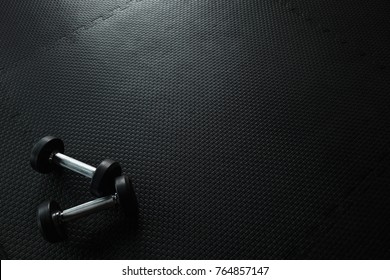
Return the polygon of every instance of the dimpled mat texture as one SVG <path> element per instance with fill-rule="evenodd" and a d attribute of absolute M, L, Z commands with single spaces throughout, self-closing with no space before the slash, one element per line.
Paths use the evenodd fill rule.
<path fill-rule="evenodd" d="M 3 259 L 390 259 L 390 69 L 390 2 L 386 0 L 371 1 L 301 0 L 183 0 L 103 1 L 93 0 L 25 1 L 1 0 L 0 5 L 0 171 L 0 255 Z M 56 135 L 64 140 L 66 154 L 93 165 L 106 158 L 116 159 L 133 181 L 139 201 L 139 226 L 130 223 L 119 208 L 104 211 L 68 225 L 69 238 L 66 242 L 51 244 L 43 240 L 38 230 L 36 217 L 37 205 L 47 199 L 55 199 L 64 209 L 92 199 L 88 179 L 66 170 L 52 174 L 38 174 L 29 166 L 31 146 L 44 135 Z"/>

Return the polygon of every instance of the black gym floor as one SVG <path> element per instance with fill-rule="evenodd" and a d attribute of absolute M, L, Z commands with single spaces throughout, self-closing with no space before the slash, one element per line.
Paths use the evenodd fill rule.
<path fill-rule="evenodd" d="M 0 5 L 0 188 L 0 255 L 2 259 L 381 259 L 390 259 L 390 2 L 386 0 L 371 1 L 321 0 L 186 0 L 100 1 L 96 0 L 28 1 L 1 0 Z M 37 173 L 30 167 L 29 158 L 32 145 L 45 135 L 54 135 L 64 140 L 67 154 L 96 167 L 105 157 L 120 161 L 124 173 L 132 179 L 139 202 L 139 228 L 132 227 L 120 209 L 110 209 L 69 224 L 69 238 L 65 242 L 50 244 L 41 237 L 37 224 L 37 207 L 44 200 L 55 199 L 64 209 L 93 199 L 88 187 L 91 180 L 68 171 L 47 175 Z"/>

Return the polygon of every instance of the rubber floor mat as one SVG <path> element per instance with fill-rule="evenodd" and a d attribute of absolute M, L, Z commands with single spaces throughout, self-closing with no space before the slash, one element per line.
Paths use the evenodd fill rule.
<path fill-rule="evenodd" d="M 37 2 L 15 5 L 13 1 L 1 1 L 0 15 L 9 25 L 0 24 L 0 119 L 1 139 L 0 254 L 2 258 L 21 259 L 319 259 L 327 258 L 386 259 L 390 257 L 388 167 L 390 129 L 388 51 L 375 34 L 389 34 L 390 20 L 383 20 L 381 30 L 358 17 L 347 17 L 346 21 L 329 21 L 319 13 L 334 9 L 331 4 L 312 9 L 315 25 L 283 1 L 232 0 L 228 1 L 143 0 L 139 1 L 63 1 L 56 3 Z M 47 199 L 55 199 L 64 209 L 92 199 L 88 179 L 67 171 L 46 175 L 35 173 L 28 163 L 32 145 L 44 135 L 54 135 L 64 140 L 66 154 L 95 166 L 106 157 L 117 160 L 133 181 L 139 201 L 139 228 L 129 224 L 120 209 L 106 210 L 68 225 L 69 237 L 66 242 L 51 244 L 44 241 L 38 230 L 36 217 L 37 205 Z M 369 43 L 357 39 L 358 30 L 368 33 L 371 27 L 375 40 Z M 356 22 L 347 44 L 337 40 Z M 354 50 L 369 49 L 370 55 L 362 56 Z M 320 5 L 305 0 L 304 8 Z M 332 32 L 324 32 L 323 25 Z M 353 11 L 361 9 L 358 3 Z"/>

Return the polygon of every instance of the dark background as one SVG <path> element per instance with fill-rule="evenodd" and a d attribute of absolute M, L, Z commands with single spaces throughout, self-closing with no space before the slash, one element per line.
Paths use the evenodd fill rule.
<path fill-rule="evenodd" d="M 125 259 L 386 259 L 390 258 L 390 102 L 390 1 L 290 0 L 188 0 L 100 1 L 96 0 L 38 1 L 1 0 L 0 5 L 0 245 L 1 259 Z M 55 199 L 65 208 L 93 199 L 88 190 L 89 180 L 66 170 L 54 176 L 35 173 L 28 164 L 31 146 L 44 135 L 56 135 L 64 140 L 66 154 L 96 166 L 105 157 L 120 161 L 124 170 L 133 180 L 139 200 L 139 229 L 133 229 L 119 209 L 112 209 L 69 224 L 69 241 L 49 245 L 39 234 L 36 218 L 37 205 L 45 199 Z"/>

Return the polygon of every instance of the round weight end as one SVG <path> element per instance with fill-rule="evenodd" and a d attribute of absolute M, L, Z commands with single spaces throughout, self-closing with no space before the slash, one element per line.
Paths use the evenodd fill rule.
<path fill-rule="evenodd" d="M 61 211 L 61 209 L 57 202 L 53 201 L 45 201 L 38 206 L 38 215 L 37 213 L 38 221 L 38 226 L 43 238 L 49 242 L 53 243 L 62 241 L 67 238 L 66 229 L 63 225 L 59 224 L 53 216 L 53 214 Z"/>
<path fill-rule="evenodd" d="M 30 158 L 30 163 L 33 169 L 41 173 L 48 173 L 52 171 L 54 166 L 51 161 L 51 156 L 54 152 L 58 152 L 63 153 L 64 151 L 64 144 L 62 140 L 53 136 L 46 136 L 37 142 L 33 147 Z"/>
<path fill-rule="evenodd" d="M 134 218 L 137 217 L 138 213 L 138 204 L 134 188 L 133 187 L 132 183 L 128 176 L 122 175 L 124 176 L 117 177 L 115 181 L 115 185 L 118 201 L 119 199 L 119 204 L 127 216 Z"/>
<path fill-rule="evenodd" d="M 121 167 L 119 163 L 109 159 L 105 159 L 99 164 L 94 173 L 92 180 L 91 187 L 91 191 L 94 196 L 100 197 L 110 195 L 115 193 L 115 178 L 121 175 L 122 171 Z"/>

